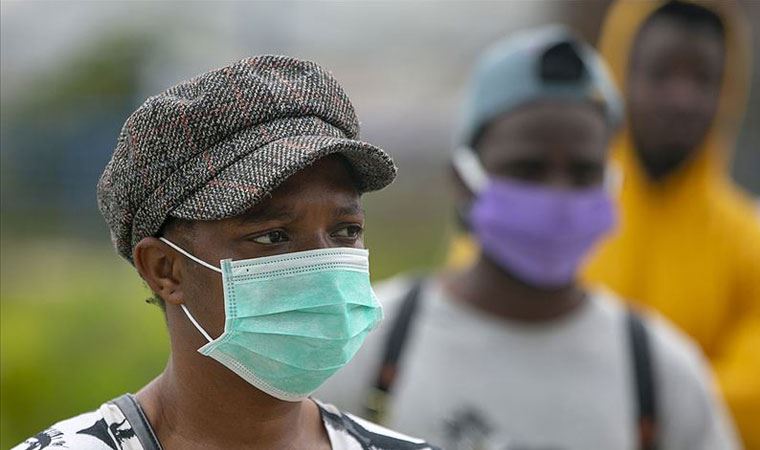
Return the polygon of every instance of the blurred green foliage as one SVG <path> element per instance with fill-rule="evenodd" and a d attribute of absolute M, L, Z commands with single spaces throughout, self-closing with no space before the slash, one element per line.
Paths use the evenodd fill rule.
<path fill-rule="evenodd" d="M 25 91 L 19 103 L 10 105 L 14 117 L 23 120 L 39 120 L 41 116 L 55 120 L 62 114 L 70 113 L 72 108 L 78 105 L 85 99 L 95 98 L 102 108 L 119 108 L 124 101 L 131 101 L 134 94 L 139 88 L 141 65 L 145 63 L 148 50 L 158 42 L 152 35 L 139 35 L 124 31 L 117 31 L 110 35 L 93 42 L 88 46 L 79 50 L 52 70 L 34 74 L 27 82 L 36 88 Z"/>
<path fill-rule="evenodd" d="M 131 267 L 117 258 L 111 249 L 48 239 L 35 243 L 11 243 L 5 238 L 2 243 L 0 299 L 0 447 L 8 448 L 56 421 L 94 408 L 104 401 L 127 391 L 134 391 L 158 374 L 165 363 L 168 352 L 168 342 L 161 311 L 141 301 L 150 295 Z"/>

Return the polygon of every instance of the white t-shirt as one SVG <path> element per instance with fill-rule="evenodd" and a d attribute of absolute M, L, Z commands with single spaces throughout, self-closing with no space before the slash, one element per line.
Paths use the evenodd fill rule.
<path fill-rule="evenodd" d="M 130 415 L 113 402 L 104 403 L 99 409 L 60 422 L 17 445 L 12 450 L 74 449 L 79 450 L 160 450 L 161 446 L 143 413 L 132 396 L 126 399 L 135 406 L 131 420 L 126 417 Z M 316 401 L 333 450 L 438 450 L 422 441 L 400 434 L 338 410 L 334 406 Z"/>
<path fill-rule="evenodd" d="M 452 299 L 438 282 L 429 281 L 423 287 L 415 319 L 412 323 L 388 407 L 386 426 L 419 436 L 448 450 L 491 449 L 624 450 L 638 448 L 635 390 L 631 353 L 625 318 L 627 308 L 613 295 L 601 291 L 593 293 L 587 302 L 569 315 L 540 325 L 497 318 Z M 739 448 L 735 433 L 720 397 L 716 394 L 708 367 L 696 345 L 657 315 L 644 318 L 650 341 L 660 428 L 660 448 L 671 450 L 718 450 Z M 317 395 L 346 410 L 363 415 L 369 389 L 374 385 L 389 330 L 396 317 L 399 305 L 411 286 L 409 280 L 395 279 L 376 287 L 376 293 L 385 307 L 386 318 L 379 330 L 372 334 L 352 362 L 324 385 Z"/>

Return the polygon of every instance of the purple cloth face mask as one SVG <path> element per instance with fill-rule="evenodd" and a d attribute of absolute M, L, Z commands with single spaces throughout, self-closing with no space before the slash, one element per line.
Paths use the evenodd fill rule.
<path fill-rule="evenodd" d="M 604 186 L 587 189 L 565 190 L 518 182 L 503 178 L 489 177 L 469 211 L 469 223 L 485 254 L 502 267 L 526 283 L 543 288 L 558 288 L 570 284 L 575 278 L 582 259 L 596 242 L 613 227 L 616 221 L 614 203 Z"/>

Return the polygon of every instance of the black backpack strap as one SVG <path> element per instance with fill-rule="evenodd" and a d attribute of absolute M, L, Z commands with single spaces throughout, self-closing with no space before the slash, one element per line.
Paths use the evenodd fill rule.
<path fill-rule="evenodd" d="M 657 446 L 658 423 L 657 412 L 656 390 L 650 341 L 646 327 L 641 316 L 637 312 L 628 309 L 626 321 L 631 348 L 631 353 L 635 379 L 637 407 L 637 425 L 641 450 L 655 450 Z"/>
<path fill-rule="evenodd" d="M 135 398 L 130 394 L 126 394 L 111 401 L 114 404 L 119 408 L 127 420 L 144 450 L 163 450 L 142 409 Z"/>
<path fill-rule="evenodd" d="M 424 279 L 418 278 L 413 281 L 411 288 L 407 292 L 400 305 L 386 342 L 374 385 L 367 399 L 366 408 L 366 418 L 376 423 L 383 423 L 385 416 L 387 402 L 398 372 L 399 364 L 401 357 L 406 346 L 406 342 L 418 308 L 420 294 Z"/>

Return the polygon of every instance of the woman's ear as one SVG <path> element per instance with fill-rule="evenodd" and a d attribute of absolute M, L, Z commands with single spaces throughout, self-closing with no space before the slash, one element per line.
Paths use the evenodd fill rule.
<path fill-rule="evenodd" d="M 137 271 L 153 292 L 160 296 L 167 303 L 178 305 L 184 302 L 181 286 L 181 268 L 180 255 L 158 239 L 153 237 L 146 237 L 137 243 L 133 251 L 133 260 Z"/>

